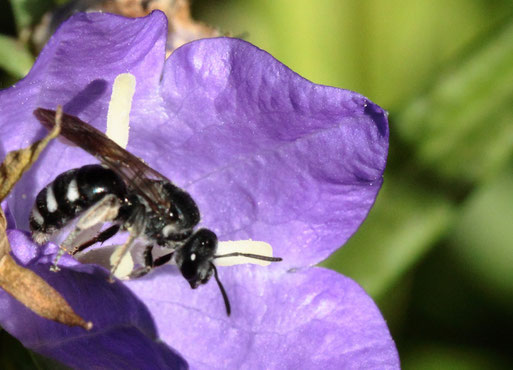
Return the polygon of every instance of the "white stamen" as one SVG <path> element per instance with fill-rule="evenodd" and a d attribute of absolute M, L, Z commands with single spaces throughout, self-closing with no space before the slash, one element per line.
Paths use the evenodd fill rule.
<path fill-rule="evenodd" d="M 79 198 L 78 186 L 77 185 L 76 179 L 74 179 L 69 183 L 67 191 L 67 197 L 70 202 L 73 202 Z"/>
<path fill-rule="evenodd" d="M 51 185 L 47 187 L 46 202 L 46 204 L 48 212 L 52 213 L 56 211 L 57 209 L 57 202 Z"/>
<path fill-rule="evenodd" d="M 220 241 L 218 244 L 216 255 L 219 256 L 236 252 L 259 255 L 269 257 L 273 257 L 273 250 L 271 245 L 263 241 L 243 240 L 239 240 L 237 241 Z M 266 266 L 272 262 L 241 256 L 229 257 L 218 258 L 214 260 L 215 265 L 220 266 L 229 266 L 248 263 Z"/>
<path fill-rule="evenodd" d="M 113 85 L 111 98 L 108 110 L 106 135 L 112 140 L 125 149 L 128 143 L 129 131 L 129 115 L 131 110 L 132 100 L 135 90 L 136 83 L 135 76 L 129 73 L 118 74 Z"/>
<path fill-rule="evenodd" d="M 195 261 L 196 257 L 196 254 L 194 253 L 193 252 L 190 256 L 190 260 L 193 261 Z"/>

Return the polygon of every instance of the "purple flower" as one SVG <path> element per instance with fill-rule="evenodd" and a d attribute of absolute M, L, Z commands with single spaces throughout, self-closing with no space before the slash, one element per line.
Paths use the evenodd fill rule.
<path fill-rule="evenodd" d="M 95 162 L 93 157 L 68 143 L 54 141 L 16 187 L 7 204 L 15 220 L 10 224 L 9 238 L 18 260 L 48 280 L 82 317 L 96 325 L 90 333 L 39 318 L 0 290 L 0 325 L 32 349 L 74 367 L 168 368 L 186 366 L 182 356 L 192 368 L 399 368 L 397 350 L 377 306 L 355 282 L 335 272 L 314 266 L 344 244 L 366 217 L 380 188 L 388 149 L 388 129 L 385 111 L 361 95 L 349 91 L 311 84 L 287 68 L 265 52 L 241 40 L 224 38 L 200 40 L 183 46 L 165 61 L 166 19 L 156 11 L 146 18 L 128 19 L 107 14 L 78 14 L 65 23 L 44 49 L 29 75 L 15 86 L 0 92 L 0 141 L 3 154 L 40 138 L 45 131 L 31 113 L 37 106 L 52 109 L 62 103 L 65 113 L 74 114 L 105 132 L 107 110 L 113 79 L 120 73 L 129 72 L 136 76 L 137 85 L 131 113 L 131 129 L 128 149 L 192 194 L 202 213 L 201 225 L 215 231 L 221 240 L 253 239 L 269 242 L 283 261 L 267 267 L 244 265 L 218 268 L 232 304 L 232 316 L 227 318 L 219 291 L 214 282 L 193 291 L 173 266 L 163 266 L 142 279 L 108 284 L 106 270 L 94 265 L 83 265 L 66 256 L 60 273 L 48 272 L 55 245 L 37 248 L 28 237 L 28 216 L 37 192 L 64 170 Z"/>

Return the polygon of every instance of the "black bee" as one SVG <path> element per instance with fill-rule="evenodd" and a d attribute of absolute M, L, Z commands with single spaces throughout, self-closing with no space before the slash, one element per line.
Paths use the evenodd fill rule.
<path fill-rule="evenodd" d="M 144 253 L 145 266 L 133 272 L 131 277 L 140 277 L 154 268 L 173 260 L 193 289 L 208 282 L 213 274 L 223 296 L 228 316 L 230 312 L 229 300 L 219 278 L 213 260 L 220 257 L 242 256 L 274 262 L 282 259 L 238 252 L 222 255 L 216 255 L 218 241 L 215 233 L 207 229 L 194 230 L 201 218 L 197 205 L 189 194 L 176 186 L 164 176 L 118 145 L 98 130 L 76 117 L 38 107 L 33 113 L 46 129 L 52 129 L 57 119 L 61 122 L 61 135 L 96 157 L 102 164 L 87 165 L 61 174 L 38 194 L 30 218 L 30 225 L 34 241 L 40 244 L 47 242 L 52 235 L 57 233 L 73 219 L 78 218 L 75 229 L 71 231 L 61 245 L 61 251 L 68 250 L 74 254 L 98 242 L 104 242 L 121 230 L 129 231 L 129 236 L 123 247 L 117 263 L 111 269 L 111 279 L 123 255 L 127 253 L 136 239 L 143 240 L 147 246 Z M 82 231 L 107 222 L 113 224 L 90 240 L 77 246 L 73 244 Z M 170 253 L 153 260 L 152 248 L 156 245 L 169 249 Z"/>

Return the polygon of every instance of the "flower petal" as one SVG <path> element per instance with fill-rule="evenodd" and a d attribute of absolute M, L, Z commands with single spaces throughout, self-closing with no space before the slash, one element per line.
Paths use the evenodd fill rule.
<path fill-rule="evenodd" d="M 21 262 L 42 277 L 63 295 L 79 315 L 93 322 L 94 328 L 88 332 L 81 328 L 71 328 L 40 317 L 29 310 L 0 289 L 0 326 L 20 340 L 26 347 L 74 368 L 171 368 L 183 368 L 187 366 L 184 360 L 176 353 L 159 340 L 153 320 L 145 306 L 120 282 L 112 284 L 107 281 L 108 275 L 105 271 L 92 265 L 81 265 L 70 258 L 64 257 L 62 270 L 57 273 L 49 272 L 52 250 L 37 250 L 30 239 L 24 233 L 17 231 L 10 231 L 8 236 L 16 256 Z"/>
<path fill-rule="evenodd" d="M 386 113 L 379 107 L 357 93 L 331 87 L 316 85 L 302 78 L 265 52 L 241 40 L 222 38 L 192 42 L 178 49 L 167 61 L 161 87 L 164 106 L 171 116 L 169 120 L 160 121 L 157 152 L 146 154 L 152 164 L 160 168 L 180 185 L 187 187 L 199 204 L 205 226 L 210 227 L 224 240 L 251 239 L 269 242 L 284 260 L 282 268 L 312 265 L 321 261 L 342 245 L 356 230 L 368 213 L 381 186 L 388 148 L 388 129 Z M 143 125 L 143 116 L 134 115 L 134 125 Z"/>
<path fill-rule="evenodd" d="M 333 271 L 321 268 L 309 268 L 303 271 L 275 274 L 270 274 L 264 270 L 240 270 L 233 274 L 222 270 L 222 279 L 229 286 L 228 294 L 234 304 L 232 317 L 226 316 L 219 291 L 213 282 L 195 291 L 191 290 L 185 281 L 173 278 L 171 273 L 156 273 L 154 277 L 126 283 L 132 290 L 145 301 L 155 318 L 163 339 L 183 354 L 193 368 L 302 368 L 395 369 L 400 367 L 396 348 L 381 314 L 369 296 L 353 281 Z M 183 333 L 178 339 L 175 333 Z"/>

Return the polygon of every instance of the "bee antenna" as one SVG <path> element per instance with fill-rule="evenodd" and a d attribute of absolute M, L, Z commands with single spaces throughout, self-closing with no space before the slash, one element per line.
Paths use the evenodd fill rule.
<path fill-rule="evenodd" d="M 226 309 L 227 315 L 228 316 L 230 316 L 231 312 L 231 308 L 227 293 L 226 292 L 219 278 L 217 270 L 214 264 L 212 262 L 211 265 L 212 269 L 213 267 L 214 275 L 215 279 L 217 283 L 222 294 Z"/>
<path fill-rule="evenodd" d="M 260 255 L 245 253 L 238 252 L 234 252 L 232 253 L 221 255 L 215 255 L 214 258 L 231 257 L 237 257 L 239 256 L 251 258 L 266 261 L 273 262 L 277 262 L 282 261 L 282 258 L 278 257 L 272 257 Z"/>

